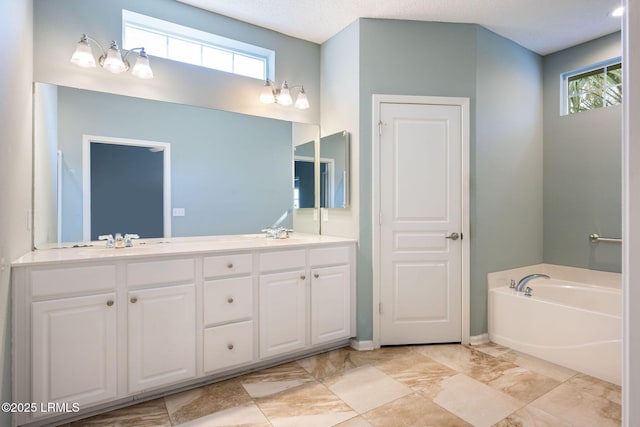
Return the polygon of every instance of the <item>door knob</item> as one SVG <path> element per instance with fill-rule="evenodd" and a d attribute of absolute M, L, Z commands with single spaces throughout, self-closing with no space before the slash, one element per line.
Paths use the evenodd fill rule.
<path fill-rule="evenodd" d="M 453 232 L 448 236 L 446 236 L 446 239 L 457 240 L 461 237 L 460 236 L 457 232 Z"/>

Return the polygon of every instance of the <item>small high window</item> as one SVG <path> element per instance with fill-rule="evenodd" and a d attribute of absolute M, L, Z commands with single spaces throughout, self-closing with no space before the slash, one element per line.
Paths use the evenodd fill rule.
<path fill-rule="evenodd" d="M 564 104 L 563 114 L 570 114 L 614 105 L 621 104 L 622 100 L 622 70 L 620 58 L 586 68 L 563 74 L 563 94 Z"/>
<path fill-rule="evenodd" d="M 220 36 L 126 10 L 123 10 L 123 49 L 130 49 L 143 46 L 147 54 L 172 60 L 218 70 L 262 80 L 273 79 L 274 69 L 275 51 Z"/>

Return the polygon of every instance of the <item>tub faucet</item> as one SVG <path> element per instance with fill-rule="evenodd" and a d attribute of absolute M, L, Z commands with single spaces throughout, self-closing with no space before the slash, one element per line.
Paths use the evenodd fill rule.
<path fill-rule="evenodd" d="M 534 279 L 537 278 L 542 278 L 549 279 L 551 278 L 547 275 L 543 274 L 532 274 L 526 276 L 519 281 L 516 287 L 516 291 L 521 292 L 522 292 L 525 287 L 529 281 Z"/>

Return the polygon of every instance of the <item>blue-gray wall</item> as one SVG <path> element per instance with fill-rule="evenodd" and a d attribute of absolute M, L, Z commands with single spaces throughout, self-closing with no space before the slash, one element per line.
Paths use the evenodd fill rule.
<path fill-rule="evenodd" d="M 543 196 L 542 181 L 543 135 L 542 122 L 542 57 L 516 44 L 481 27 L 477 27 L 476 80 L 476 138 L 471 151 L 471 336 L 487 332 L 487 273 L 541 262 L 543 257 L 542 238 L 542 202 Z"/>
<path fill-rule="evenodd" d="M 371 160 L 372 94 L 394 94 L 467 97 L 471 100 L 470 158 L 471 190 L 471 335 L 487 332 L 486 300 L 487 288 L 486 272 L 536 263 L 542 261 L 542 158 L 541 57 L 512 42 L 473 24 L 458 24 L 406 21 L 362 19 L 360 23 L 360 86 L 360 136 L 359 140 L 360 188 L 360 247 L 358 253 L 358 339 L 367 340 L 372 338 L 371 288 L 372 282 Z"/>
<path fill-rule="evenodd" d="M 560 116 L 560 77 L 562 73 L 621 56 L 621 45 L 620 32 L 546 56 L 544 60 L 544 259 L 546 263 L 617 272 L 621 271 L 621 245 L 609 243 L 591 244 L 588 235 L 595 232 L 607 237 L 621 237 L 622 203 L 622 123 L 622 106 L 614 106 L 564 116 Z"/>
<path fill-rule="evenodd" d="M 292 131 L 290 122 L 203 108 L 63 87 L 58 87 L 59 146 L 64 156 L 63 177 L 63 241 L 82 241 L 82 163 L 81 146 L 83 134 L 101 136 L 146 140 L 171 143 L 172 206 L 186 208 L 186 217 L 172 217 L 172 236 L 180 236 L 255 233 L 270 225 L 291 207 L 293 198 L 292 187 Z"/>

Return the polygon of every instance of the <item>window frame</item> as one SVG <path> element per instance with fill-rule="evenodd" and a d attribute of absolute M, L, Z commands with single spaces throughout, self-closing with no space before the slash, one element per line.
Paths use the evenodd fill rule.
<path fill-rule="evenodd" d="M 264 62 L 264 73 L 260 80 L 273 80 L 275 73 L 275 51 L 265 48 L 182 25 L 141 14 L 124 9 L 122 9 L 122 33 L 123 49 L 130 49 L 141 46 L 129 46 L 125 37 L 127 27 L 157 34 L 167 38 L 167 54 L 164 58 L 173 61 L 198 66 L 209 69 L 225 72 L 239 76 L 258 79 L 257 77 L 236 73 L 234 68 L 230 71 L 209 67 L 203 64 L 203 47 L 211 48 L 232 53 L 232 67 L 234 67 L 235 55 L 257 59 Z M 200 45 L 200 64 L 176 60 L 169 57 L 168 42 L 169 38 Z M 151 53 L 152 56 L 158 56 Z"/>
<path fill-rule="evenodd" d="M 622 63 L 622 57 L 616 57 L 593 64 L 560 74 L 560 86 L 561 90 L 560 107 L 561 116 L 566 116 L 578 113 L 583 111 L 577 111 L 573 113 L 570 112 L 570 103 L 569 82 L 571 78 L 578 76 L 595 72 L 601 70 L 603 74 L 606 73 L 606 69 Z M 608 105 L 604 104 L 600 107 L 596 107 L 586 111 L 589 111 L 616 105 L 622 105 L 620 104 L 612 104 Z"/>

